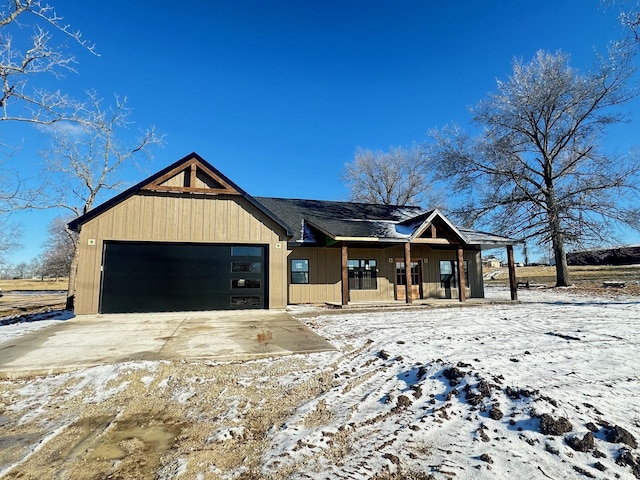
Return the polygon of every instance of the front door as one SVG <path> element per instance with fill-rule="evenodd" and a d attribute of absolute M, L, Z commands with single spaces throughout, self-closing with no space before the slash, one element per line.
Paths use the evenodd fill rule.
<path fill-rule="evenodd" d="M 412 299 L 419 299 L 423 297 L 422 286 L 422 277 L 421 260 L 415 259 L 411 261 L 411 269 L 410 273 L 411 277 L 411 290 L 410 294 Z M 396 259 L 396 284 L 395 282 L 396 290 L 396 300 L 402 300 L 406 299 L 406 277 L 405 272 L 406 272 L 404 259 Z"/>

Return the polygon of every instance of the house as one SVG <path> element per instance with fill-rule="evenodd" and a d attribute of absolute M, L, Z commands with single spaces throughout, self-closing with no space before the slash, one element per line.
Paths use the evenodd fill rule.
<path fill-rule="evenodd" d="M 489 257 L 484 257 L 482 260 L 482 266 L 485 268 L 500 268 L 502 265 L 500 260 L 493 256 L 487 256 Z"/>
<path fill-rule="evenodd" d="M 505 246 L 513 266 L 513 239 L 457 227 L 438 210 L 425 211 L 421 208 L 311 200 L 253 197 L 198 155 L 192 153 L 72 221 L 68 227 L 78 232 L 80 245 L 75 304 L 76 314 L 205 310 L 257 308 L 282 309 L 288 304 L 325 302 L 345 305 L 351 302 L 411 301 L 424 298 L 481 298 L 484 294 L 481 259 L 482 249 Z"/>

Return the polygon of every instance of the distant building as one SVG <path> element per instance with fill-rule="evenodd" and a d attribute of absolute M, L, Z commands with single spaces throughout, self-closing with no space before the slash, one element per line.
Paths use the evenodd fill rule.
<path fill-rule="evenodd" d="M 640 245 L 629 245 L 620 247 L 604 249 L 594 249 L 571 252 L 567 254 L 567 261 L 568 265 L 573 265 L 577 266 L 584 265 L 623 265 L 640 264 Z"/>
<path fill-rule="evenodd" d="M 482 264 L 483 268 L 500 268 L 501 266 L 501 261 L 493 256 L 488 256 L 490 257 L 484 257 L 482 260 Z"/>

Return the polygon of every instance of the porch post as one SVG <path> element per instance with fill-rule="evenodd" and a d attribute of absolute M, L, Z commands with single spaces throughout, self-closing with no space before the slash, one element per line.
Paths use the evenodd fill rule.
<path fill-rule="evenodd" d="M 512 245 L 508 245 L 506 248 L 507 250 L 508 264 L 509 278 L 511 297 L 511 301 L 517 301 L 517 281 L 515 267 L 514 254 Z"/>
<path fill-rule="evenodd" d="M 349 298 L 348 277 L 348 248 L 344 241 L 341 245 L 341 305 L 348 305 Z"/>
<path fill-rule="evenodd" d="M 466 286 L 464 270 L 464 262 L 463 249 L 461 245 L 457 248 L 457 261 L 459 285 L 458 284 L 459 296 L 459 302 L 466 302 Z"/>
<path fill-rule="evenodd" d="M 411 271 L 411 247 L 410 242 L 406 242 L 404 251 L 405 263 L 405 271 L 406 303 L 411 305 L 412 301 L 412 296 L 411 292 L 412 288 Z"/>

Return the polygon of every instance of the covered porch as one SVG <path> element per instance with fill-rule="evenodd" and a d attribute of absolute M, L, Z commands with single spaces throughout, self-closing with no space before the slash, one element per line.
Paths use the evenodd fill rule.
<path fill-rule="evenodd" d="M 360 244 L 342 240 L 340 245 L 341 253 L 341 302 L 325 302 L 331 308 L 353 308 L 388 307 L 412 305 L 423 306 L 443 306 L 449 304 L 478 304 L 490 302 L 496 302 L 482 298 L 468 298 L 466 281 L 468 277 L 465 266 L 465 248 L 474 247 L 481 252 L 483 248 L 495 248 L 503 245 L 507 251 L 510 299 L 511 303 L 517 301 L 517 281 L 513 245 L 519 242 L 501 237 L 494 237 L 490 243 L 474 244 L 464 244 L 460 242 L 452 242 L 448 239 L 436 238 L 435 229 L 432 229 L 433 237 L 427 238 L 420 238 L 413 242 L 409 240 L 402 244 L 403 257 L 399 260 L 403 263 L 403 278 L 397 277 L 396 282 L 396 296 L 394 300 L 355 301 L 351 299 L 349 284 L 350 270 L 349 264 L 350 256 L 350 249 L 360 248 Z M 412 250 L 412 243 L 421 245 L 448 246 L 448 250 L 455 249 L 455 261 L 450 263 L 457 271 L 451 273 L 457 283 L 457 298 L 441 298 L 425 297 L 422 293 L 422 286 L 414 285 L 416 274 L 413 266 L 416 262 Z M 489 238 L 482 238 L 486 243 Z"/>

